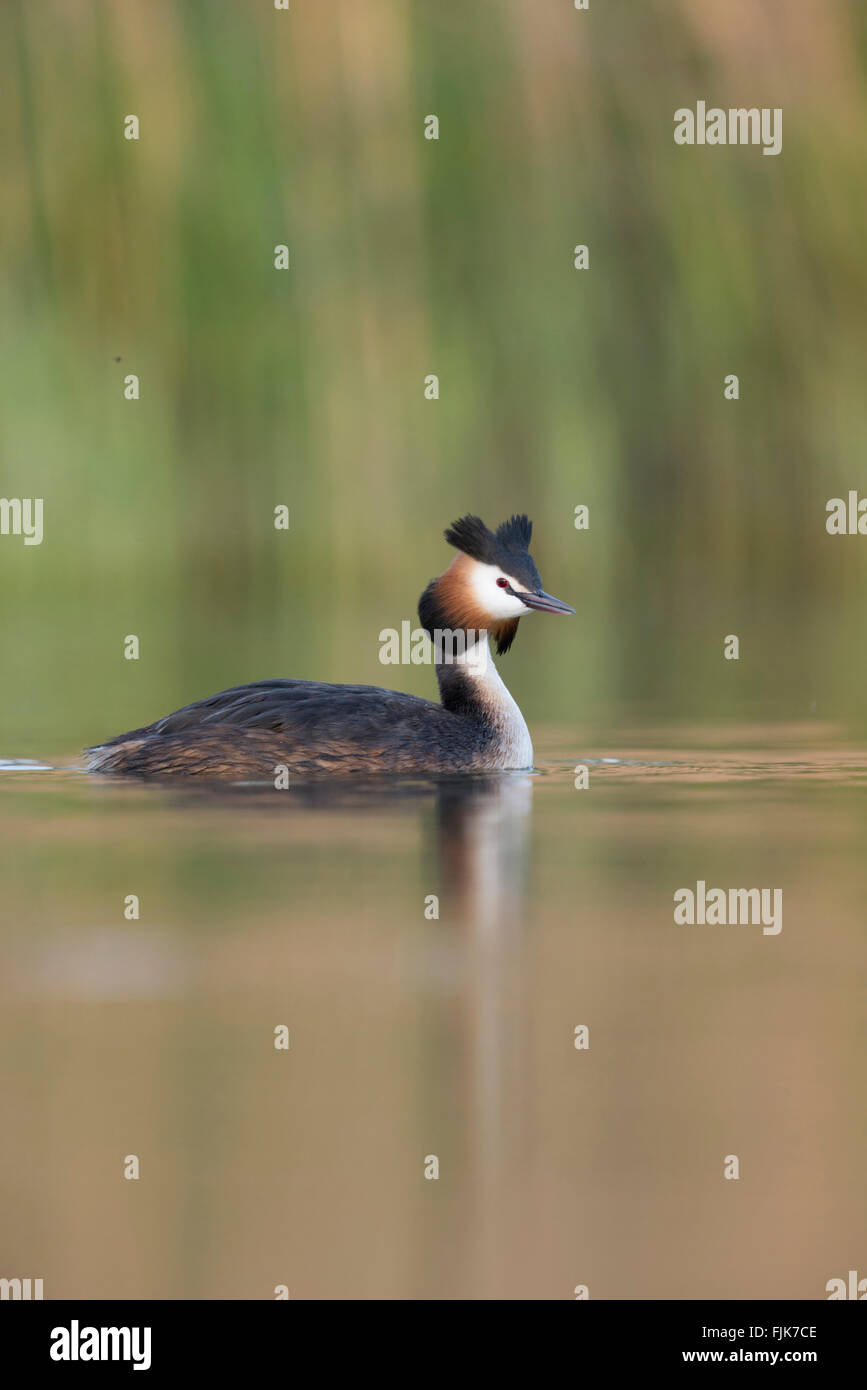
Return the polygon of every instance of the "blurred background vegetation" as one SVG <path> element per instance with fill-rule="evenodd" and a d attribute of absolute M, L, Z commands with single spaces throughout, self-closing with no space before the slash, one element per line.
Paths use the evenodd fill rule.
<path fill-rule="evenodd" d="M 576 12 L 569 0 L 503 0 L 496 5 L 385 0 L 294 0 L 287 14 L 263 0 L 41 0 L 7 0 L 0 10 L 3 272 L 0 290 L 0 495 L 45 498 L 43 546 L 0 539 L 4 756 L 48 756 L 129 728 L 221 687 L 274 674 L 383 683 L 432 694 L 430 670 L 380 666 L 378 632 L 414 615 L 417 593 L 450 559 L 441 528 L 470 509 L 494 524 L 516 509 L 535 518 L 535 557 L 547 587 L 579 609 L 568 626 L 534 619 L 502 668 L 530 721 L 602 728 L 616 752 L 618 720 L 844 719 L 863 728 L 866 539 L 826 535 L 826 500 L 867 484 L 865 362 L 867 315 L 867 15 L 844 0 L 653 0 Z M 699 99 L 718 105 L 783 107 L 783 150 L 675 147 L 672 112 Z M 722 660 L 725 634 L 740 635 L 741 662 Z M 122 660 L 125 634 L 140 636 L 141 661 Z M 291 531 L 274 531 L 273 508 L 290 506 Z M 725 374 L 739 374 L 740 401 L 723 399 Z M 575 244 L 590 246 L 590 270 L 573 269 Z M 124 400 L 123 378 L 140 376 L 141 400 Z M 573 529 L 576 504 L 590 506 L 590 531 Z M 291 269 L 274 270 L 276 244 L 290 246 Z M 140 141 L 122 138 L 127 114 L 140 117 Z M 440 400 L 424 399 L 426 374 L 440 376 Z M 422 138 L 428 113 L 440 117 L 439 141 Z"/>

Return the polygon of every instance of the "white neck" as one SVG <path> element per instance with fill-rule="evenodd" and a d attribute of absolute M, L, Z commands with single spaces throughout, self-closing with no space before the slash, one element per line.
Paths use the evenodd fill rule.
<path fill-rule="evenodd" d="M 519 707 L 500 677 L 490 652 L 488 638 L 486 633 L 481 639 L 454 658 L 453 666 L 472 680 L 478 699 L 485 707 L 486 714 L 499 734 L 497 750 L 492 750 L 492 761 L 488 766 L 517 769 L 531 768 L 533 764 L 533 748 L 528 728 Z"/>

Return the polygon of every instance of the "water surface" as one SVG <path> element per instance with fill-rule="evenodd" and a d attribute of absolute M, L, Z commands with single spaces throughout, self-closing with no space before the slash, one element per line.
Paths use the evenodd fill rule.
<path fill-rule="evenodd" d="M 3 906 L 0 948 L 4 1273 L 44 1278 L 46 1297 L 269 1298 L 284 1283 L 293 1298 L 569 1298 L 584 1283 L 593 1298 L 825 1297 L 825 1282 L 863 1264 L 865 867 L 867 756 L 834 729 L 797 726 L 621 732 L 615 749 L 552 728 L 538 740 L 534 774 L 210 790 L 113 783 L 83 775 L 73 757 L 0 771 Z M 771 937 L 759 925 L 675 926 L 672 894 L 701 880 L 712 886 L 783 889 L 783 930 Z M 140 1158 L 140 1180 L 123 1179 L 128 1154 Z M 274 1050 L 274 1029 L 289 1027 L 289 1051 Z M 739 1157 L 740 1179 L 723 1178 L 727 1155 Z M 589 1028 L 589 1049 L 575 1050 L 575 1027 Z M 124 916 L 128 894 L 139 897 L 139 919 Z M 438 1158 L 439 1178 L 424 1178 L 429 1155 Z M 579 765 L 588 767 L 588 789 L 574 787 Z"/>

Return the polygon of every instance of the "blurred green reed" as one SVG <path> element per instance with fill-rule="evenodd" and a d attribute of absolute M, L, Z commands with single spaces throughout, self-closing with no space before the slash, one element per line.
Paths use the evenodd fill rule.
<path fill-rule="evenodd" d="M 430 694 L 431 671 L 380 666 L 378 631 L 413 616 L 419 590 L 449 559 L 441 528 L 468 509 L 493 522 L 524 509 L 536 520 L 535 553 L 545 584 L 579 608 L 570 624 L 529 623 L 503 671 L 532 722 L 597 720 L 615 743 L 622 713 L 657 719 L 861 718 L 866 540 L 826 536 L 825 501 L 867 483 L 864 385 L 867 261 L 865 17 L 845 0 L 706 7 L 688 0 L 576 11 L 564 0 L 432 4 L 322 0 L 277 14 L 265 0 L 156 0 L 144 7 L 115 0 L 9 0 L 0 10 L 3 272 L 0 293 L 0 495 L 45 497 L 44 545 L 0 538 L 4 678 L 1 756 L 43 754 L 117 732 L 224 685 L 276 674 L 383 682 Z M 674 108 L 696 102 L 783 107 L 783 154 L 765 159 L 757 148 L 681 149 L 672 142 Z M 725 634 L 741 636 L 741 662 L 722 661 Z M 141 661 L 122 661 L 123 636 L 141 637 Z M 290 505 L 291 533 L 272 529 L 276 504 Z M 125 373 L 140 375 L 141 400 L 123 400 Z M 590 245 L 590 272 L 572 268 L 575 244 Z M 726 373 L 740 375 L 741 400 L 722 399 Z M 125 114 L 140 116 L 141 140 L 122 139 Z M 573 509 L 590 505 L 590 532 L 574 531 Z M 440 141 L 422 139 L 426 114 L 440 116 Z M 290 271 L 273 269 L 275 244 L 290 246 Z M 440 400 L 424 400 L 426 374 L 440 376 Z"/>

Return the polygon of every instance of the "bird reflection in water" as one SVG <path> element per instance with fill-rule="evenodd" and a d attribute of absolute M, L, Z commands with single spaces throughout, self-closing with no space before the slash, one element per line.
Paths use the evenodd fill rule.
<path fill-rule="evenodd" d="M 436 789 L 436 853 L 440 901 L 440 936 L 451 940 L 450 967 L 439 996 L 434 1034 L 449 1064 L 446 1070 L 434 1055 L 424 1058 L 427 1075 L 440 1073 L 439 1091 L 430 1112 L 433 1131 L 444 1125 L 450 1139 L 449 1161 L 460 1165 L 461 1172 L 448 1175 L 460 1195 L 451 1212 L 454 1225 L 449 1243 L 437 1237 L 436 1216 L 426 1218 L 425 1246 L 441 1260 L 452 1245 L 447 1267 L 438 1272 L 445 1282 L 451 1272 L 482 1298 L 506 1297 L 514 1287 L 514 1274 L 534 1237 L 525 1227 L 527 1202 L 517 1200 L 532 1148 L 530 1086 L 532 1058 L 527 1005 L 525 945 L 527 869 L 530 854 L 533 776 L 516 772 L 442 782 Z M 429 958 L 436 953 L 437 937 L 429 940 Z"/>

